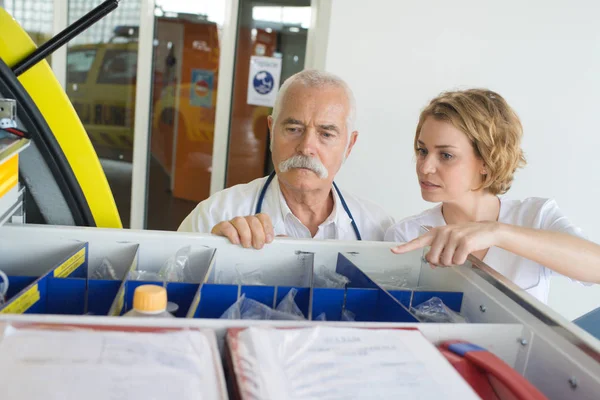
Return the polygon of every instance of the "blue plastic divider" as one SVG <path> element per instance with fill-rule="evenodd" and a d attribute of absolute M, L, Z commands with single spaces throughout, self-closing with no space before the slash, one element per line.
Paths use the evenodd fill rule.
<path fill-rule="evenodd" d="M 90 279 L 88 282 L 88 314 L 97 315 L 107 315 L 112 304 L 118 292 L 121 282 L 118 280 L 94 280 Z"/>
<path fill-rule="evenodd" d="M 350 281 L 347 286 L 350 288 L 376 288 L 381 291 L 379 301 L 383 304 L 392 304 L 399 302 L 402 306 L 405 312 L 400 312 L 396 313 L 396 307 L 392 307 L 377 314 L 379 319 L 392 321 L 398 318 L 415 318 L 410 312 L 410 308 L 418 305 L 434 297 L 438 297 L 452 310 L 456 312 L 460 312 L 462 307 L 463 293 L 457 292 L 425 291 L 414 291 L 408 290 L 386 291 L 342 254 L 338 254 L 338 259 L 336 268 L 336 272 L 346 276 Z M 407 313 L 410 314 L 410 317 L 403 315 Z"/>
<path fill-rule="evenodd" d="M 412 295 L 413 297 L 413 291 L 407 290 L 391 290 L 387 292 L 389 293 L 403 305 L 407 308 L 409 308 L 410 310 Z"/>
<path fill-rule="evenodd" d="M 187 314 L 194 297 L 198 290 L 200 284 L 178 283 L 173 282 L 167 284 L 167 294 L 169 301 L 176 303 L 179 307 L 175 315 L 177 317 L 184 318 Z"/>
<path fill-rule="evenodd" d="M 408 311 L 408 309 L 403 306 L 395 299 L 388 294 L 381 290 L 379 292 L 379 301 L 376 316 L 376 321 L 381 322 L 419 322 L 417 318 Z"/>
<path fill-rule="evenodd" d="M 23 276 L 9 276 L 9 287 L 7 293 L 7 299 L 11 299 L 20 292 L 39 278 L 35 277 Z"/>
<path fill-rule="evenodd" d="M 51 278 L 47 280 L 47 305 L 45 313 L 52 314 L 69 314 L 80 315 L 85 313 L 87 279 L 69 279 Z"/>
<path fill-rule="evenodd" d="M 348 288 L 346 294 L 345 308 L 355 314 L 356 321 L 378 321 L 377 314 L 380 298 L 378 289 L 370 289 Z M 341 316 L 342 311 L 340 308 L 339 315 Z"/>
<path fill-rule="evenodd" d="M 27 277 L 9 276 L 9 283 L 8 301 L 0 309 L 0 313 L 9 313 L 16 314 L 27 313 L 78 314 L 85 313 L 88 266 L 88 243 L 82 242 L 70 254 L 66 255 L 65 259 L 55 265 L 49 266 L 49 271 L 37 278 Z M 66 278 L 83 278 L 81 279 L 64 279 Z"/>
<path fill-rule="evenodd" d="M 331 321 L 340 320 L 343 308 L 345 295 L 345 289 L 329 288 L 313 288 L 313 296 L 312 319 L 315 320 L 324 312 L 326 320 Z"/>
<path fill-rule="evenodd" d="M 200 298 L 199 304 L 193 316 L 195 318 L 218 318 L 233 304 L 237 301 L 239 289 L 240 288 L 236 285 L 203 284 L 201 287 Z"/>
<path fill-rule="evenodd" d="M 406 295 L 402 294 L 399 299 L 392 295 L 381 287 L 347 258 L 342 254 L 338 254 L 338 258 L 336 268 L 336 272 L 345 276 L 349 279 L 346 303 L 346 308 L 356 314 L 356 321 L 363 321 L 400 322 L 419 322 L 410 312 L 407 306 L 402 301 Z M 360 296 L 366 304 L 360 301 L 356 301 L 356 306 L 350 303 L 350 297 L 353 289 L 371 289 L 372 293 L 367 295 L 361 292 L 356 292 L 352 296 Z M 362 311 L 368 306 L 371 311 L 367 314 Z M 353 306 L 358 308 L 359 313 L 353 309 Z"/>
<path fill-rule="evenodd" d="M 346 289 L 332 288 L 296 288 L 298 292 L 295 301 L 306 317 L 310 315 L 310 319 L 317 319 L 323 312 L 327 321 L 337 321 L 341 320 L 343 309 L 348 310 L 355 314 L 355 321 L 386 322 L 419 322 L 409 311 L 412 301 L 414 305 L 418 304 L 435 296 L 439 297 L 452 309 L 459 312 L 462 301 L 462 293 L 448 292 L 415 292 L 408 290 L 386 292 L 343 255 L 339 253 L 336 272 L 346 276 L 350 281 Z M 270 307 L 276 306 L 288 293 L 291 287 L 223 285 L 203 283 L 200 287 L 193 304 L 192 312 L 187 316 L 195 318 L 218 318 L 244 294 L 248 298 L 253 299 Z"/>
<path fill-rule="evenodd" d="M 321 313 L 325 313 L 325 317 L 327 321 L 340 321 L 344 309 L 348 310 L 355 314 L 355 321 L 372 322 L 417 322 L 416 318 L 412 315 L 394 299 L 382 290 L 369 288 L 365 289 L 357 288 L 340 289 L 326 288 L 315 288 L 313 296 L 313 311 L 312 318 L 316 319 Z"/>
<path fill-rule="evenodd" d="M 122 315 L 131 308 L 135 287 L 146 284 L 162 285 L 162 282 L 131 281 L 126 278 L 122 281 L 98 280 L 87 280 L 87 244 L 85 243 L 76 253 L 41 277 L 10 277 L 9 303 L 0 311 L 35 313 L 105 315 L 118 309 L 117 315 Z M 460 312 L 464 294 L 456 292 L 416 291 L 407 290 L 385 291 L 344 256 L 339 254 L 336 271 L 348 277 L 350 281 L 346 288 L 326 288 L 294 287 L 298 291 L 294 300 L 306 318 L 315 319 L 324 312 L 327 321 L 340 321 L 344 308 L 355 314 L 356 321 L 375 322 L 417 322 L 416 318 L 409 312 L 410 308 L 437 296 L 453 311 Z M 243 294 L 270 307 L 278 305 L 293 287 L 288 286 L 268 286 L 172 283 L 167 283 L 168 300 L 179 305 L 176 317 L 219 318 Z M 130 269 L 137 268 L 137 254 Z"/>
<path fill-rule="evenodd" d="M 297 291 L 294 301 L 303 314 L 305 318 L 308 318 L 310 307 L 310 302 L 311 288 L 300 287 L 278 286 L 276 293 L 276 307 L 284 299 L 292 288 L 296 289 Z"/>
<path fill-rule="evenodd" d="M 245 285 L 241 287 L 241 294 L 244 294 L 248 299 L 252 299 L 266 305 L 271 308 L 273 308 L 274 304 L 275 287 L 271 286 L 255 286 Z"/>
<path fill-rule="evenodd" d="M 243 293 L 247 298 L 252 299 L 266 305 L 271 308 L 279 304 L 284 297 L 288 294 L 292 287 L 286 286 L 275 287 L 271 286 L 257 286 L 245 285 L 241 286 L 233 285 L 209 284 L 206 283 L 201 285 L 200 290 L 199 303 L 194 313 L 189 317 L 198 318 L 220 318 L 225 311 L 236 302 Z M 297 291 L 295 302 L 306 318 L 308 316 L 310 307 L 310 288 L 294 287 Z"/>
<path fill-rule="evenodd" d="M 342 254 L 338 254 L 338 258 L 336 266 L 336 272 L 347 277 L 349 279 L 349 283 L 347 285 L 348 288 L 362 288 L 381 289 L 379 285 L 375 282 L 361 270 L 356 266 L 347 258 Z"/>

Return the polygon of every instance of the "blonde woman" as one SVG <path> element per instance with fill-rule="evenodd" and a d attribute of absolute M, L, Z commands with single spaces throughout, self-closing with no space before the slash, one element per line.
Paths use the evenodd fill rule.
<path fill-rule="evenodd" d="M 552 199 L 530 198 L 523 200 L 508 200 L 501 196 L 509 190 L 516 170 L 526 164 L 521 147 L 522 128 L 519 118 L 500 95 L 488 90 L 472 89 L 445 93 L 431 101 L 422 113 L 416 131 L 414 146 L 417 158 L 416 170 L 423 200 L 440 204 L 418 215 L 407 218 L 388 229 L 385 240 L 404 243 L 392 249 L 393 253 L 402 253 L 427 246 L 432 246 L 425 259 L 434 266 L 462 265 L 470 253 L 479 258 L 543 302 L 547 303 L 550 279 L 554 272 L 582 282 L 600 283 L 600 246 L 585 239 L 581 231 L 566 218 Z M 433 227 L 428 233 L 422 234 L 421 226 Z"/>

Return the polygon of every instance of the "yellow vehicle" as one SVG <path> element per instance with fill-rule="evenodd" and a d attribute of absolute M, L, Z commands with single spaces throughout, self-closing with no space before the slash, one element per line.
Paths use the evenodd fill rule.
<path fill-rule="evenodd" d="M 132 161 L 134 116 L 137 63 L 137 27 L 116 27 L 115 36 L 109 43 L 77 45 L 69 48 L 67 59 L 67 83 L 66 91 L 100 157 Z"/>

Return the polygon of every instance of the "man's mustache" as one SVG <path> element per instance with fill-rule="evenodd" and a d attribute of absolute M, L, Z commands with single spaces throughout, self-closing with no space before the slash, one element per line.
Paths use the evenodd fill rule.
<path fill-rule="evenodd" d="M 297 168 L 303 168 L 311 170 L 317 174 L 320 179 L 326 179 L 328 176 L 328 171 L 322 163 L 316 158 L 306 156 L 304 155 L 298 154 L 284 161 L 279 164 L 279 170 L 282 172 L 286 172 L 292 169 Z"/>

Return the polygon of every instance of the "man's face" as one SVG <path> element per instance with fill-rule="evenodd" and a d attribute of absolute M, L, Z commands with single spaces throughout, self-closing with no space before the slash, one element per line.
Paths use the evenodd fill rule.
<path fill-rule="evenodd" d="M 344 160 L 350 153 L 357 137 L 358 132 L 352 132 L 349 138 L 347 122 L 350 106 L 345 91 L 341 88 L 330 86 L 319 88 L 309 88 L 299 84 L 293 84 L 288 89 L 281 103 L 276 122 L 270 116 L 268 122 L 272 137 L 272 159 L 279 179 L 289 186 L 300 191 L 329 190 L 333 180 Z"/>

